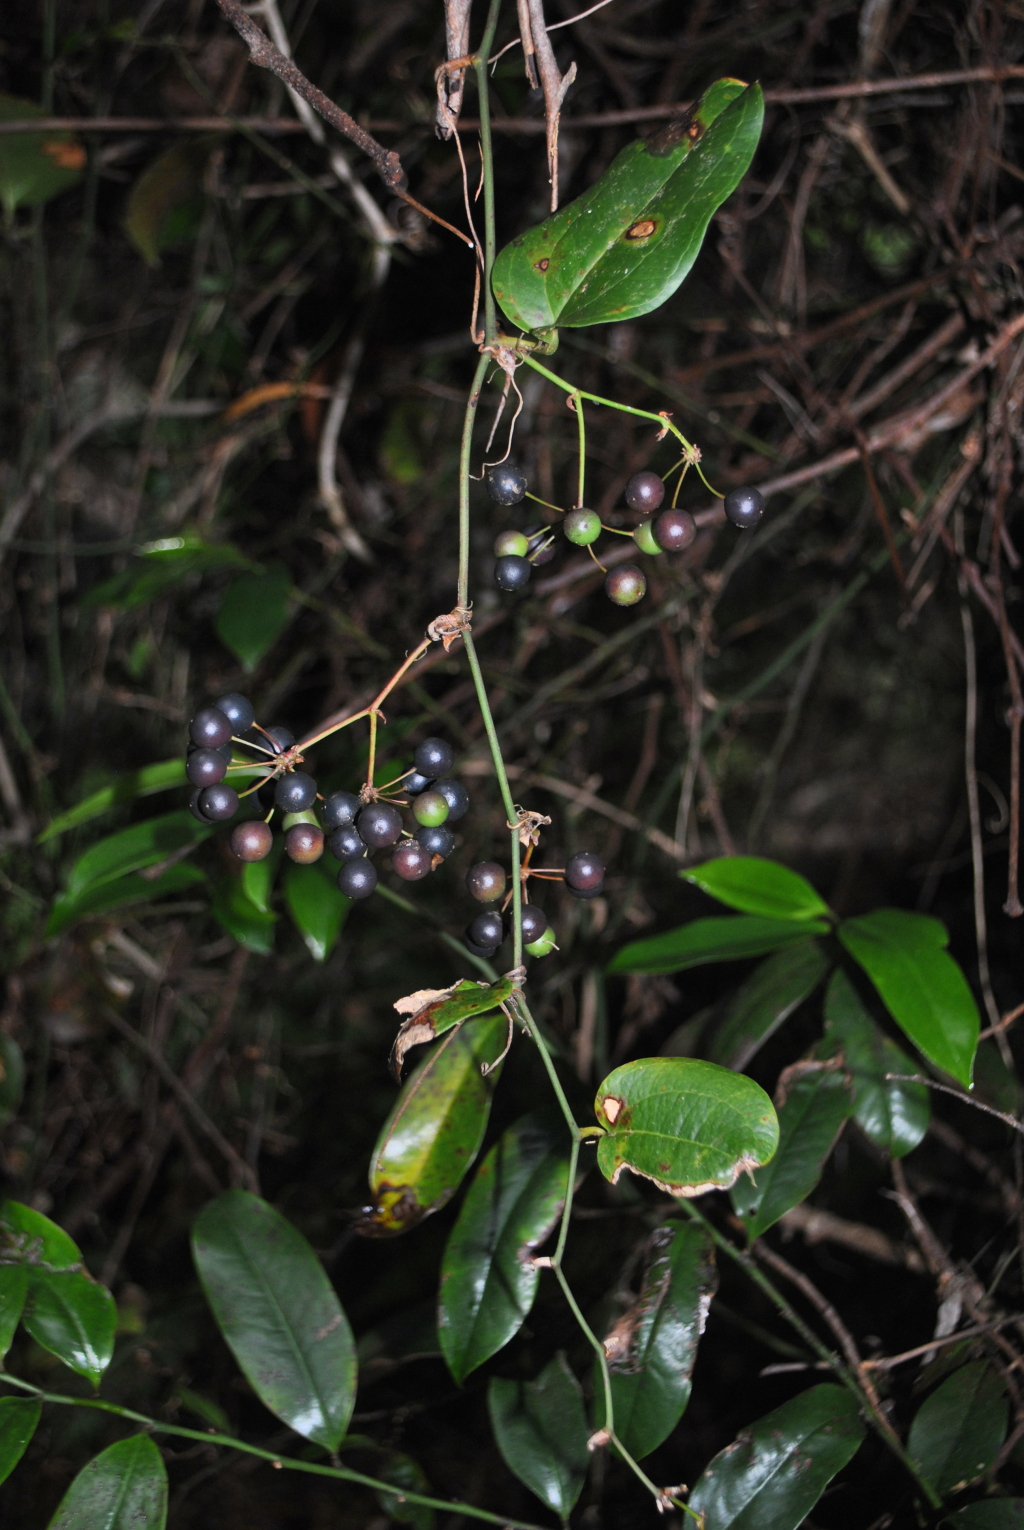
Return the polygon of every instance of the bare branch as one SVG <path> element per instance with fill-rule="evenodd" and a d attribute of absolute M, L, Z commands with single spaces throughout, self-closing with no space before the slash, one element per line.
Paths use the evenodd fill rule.
<path fill-rule="evenodd" d="M 455 133 L 463 102 L 465 75 L 465 68 L 443 73 L 439 81 L 439 99 L 436 130 L 438 137 L 448 141 Z M 445 0 L 446 42 L 448 60 L 464 59 L 469 53 L 471 0 Z"/>

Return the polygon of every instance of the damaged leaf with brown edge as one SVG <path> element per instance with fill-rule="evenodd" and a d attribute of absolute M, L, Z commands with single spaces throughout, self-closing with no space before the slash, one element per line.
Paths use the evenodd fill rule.
<path fill-rule="evenodd" d="M 204 204 L 204 180 L 208 159 L 217 140 L 216 135 L 203 135 L 198 138 L 177 143 L 160 155 L 144 170 L 130 193 L 125 213 L 125 233 L 149 266 L 159 266 L 161 250 L 193 236 L 198 227 Z"/>
<path fill-rule="evenodd" d="M 778 1146 L 779 1124 L 770 1098 L 752 1079 L 700 1059 L 660 1057 L 636 1060 L 617 1068 L 602 1082 L 595 1101 L 595 1113 L 606 1134 L 598 1141 L 597 1164 L 607 1179 L 616 1184 L 624 1168 L 647 1178 L 672 1195 L 691 1197 L 732 1186 L 742 1171 L 757 1168 L 770 1161 Z"/>
<path fill-rule="evenodd" d="M 387 1236 L 404 1232 L 447 1203 L 457 1189 L 480 1148 L 500 1067 L 485 1077 L 481 1071 L 497 1059 L 505 1042 L 508 1022 L 500 1011 L 467 1028 L 453 1030 L 411 1075 L 383 1127 L 372 1154 L 369 1175 L 373 1202 L 358 1230 L 370 1236 Z"/>
<path fill-rule="evenodd" d="M 395 1010 L 407 1016 L 397 1034 L 390 1056 L 390 1065 L 395 1078 L 400 1081 L 405 1056 L 412 1047 L 438 1038 L 466 1020 L 496 1008 L 509 998 L 519 985 L 525 974 L 521 970 L 507 974 L 492 985 L 465 979 L 444 990 L 420 990 L 394 1002 Z"/>

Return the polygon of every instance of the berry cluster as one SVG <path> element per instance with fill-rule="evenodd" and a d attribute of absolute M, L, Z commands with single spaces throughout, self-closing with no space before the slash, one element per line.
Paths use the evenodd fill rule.
<path fill-rule="evenodd" d="M 634 474 L 625 485 L 625 500 L 630 509 L 646 517 L 631 533 L 638 550 L 650 556 L 683 551 L 693 542 L 698 527 L 689 512 L 672 507 L 658 513 L 665 497 L 665 483 L 656 473 L 646 470 Z M 533 532 L 503 531 L 495 538 L 495 581 L 499 589 L 512 594 L 526 589 L 534 567 L 554 556 L 554 538 L 546 527 Z M 491 499 L 502 506 L 515 506 L 527 496 L 528 481 L 524 471 L 508 461 L 489 469 L 484 478 Z M 646 577 L 636 564 L 624 564 L 606 572 L 605 592 L 615 605 L 632 606 L 646 594 Z M 564 513 L 562 531 L 572 544 L 590 549 L 597 563 L 593 548 L 603 530 L 617 532 L 619 528 L 605 527 L 595 511 L 581 506 Z M 729 491 L 724 500 L 725 515 L 737 528 L 750 529 L 760 520 L 765 503 L 758 489 L 746 488 Z"/>
<path fill-rule="evenodd" d="M 497 862 L 481 861 L 471 867 L 466 878 L 468 891 L 479 903 L 494 904 L 504 899 L 505 918 L 496 910 L 481 911 L 470 923 L 465 933 L 466 945 L 475 954 L 489 958 L 494 956 L 506 935 L 513 933 L 509 909 L 511 894 L 506 895 L 507 878 L 504 868 Z M 569 858 L 562 872 L 529 867 L 529 856 L 522 869 L 524 880 L 532 875 L 548 880 L 563 879 L 568 890 L 576 897 L 586 899 L 597 897 L 604 889 L 605 868 L 600 858 L 589 852 L 578 852 Z M 536 958 L 546 955 L 556 947 L 555 933 L 541 910 L 534 904 L 524 901 L 521 906 L 524 949 Z"/>

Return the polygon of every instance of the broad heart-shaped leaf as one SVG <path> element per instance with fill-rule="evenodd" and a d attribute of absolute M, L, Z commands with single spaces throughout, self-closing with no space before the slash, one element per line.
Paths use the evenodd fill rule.
<path fill-rule="evenodd" d="M 634 1459 L 646 1456 L 665 1440 L 680 1419 L 689 1401 L 692 1372 L 710 1304 L 718 1284 L 713 1241 L 701 1225 L 671 1222 L 656 1230 L 649 1240 L 640 1296 L 621 1317 L 604 1342 L 611 1382 L 616 1434 Z M 604 1423 L 603 1392 L 599 1385 L 595 1390 L 596 1424 Z"/>
<path fill-rule="evenodd" d="M 110 1446 L 85 1466 L 72 1482 L 47 1530 L 164 1530 L 167 1511 L 167 1475 L 159 1450 L 149 1435 L 137 1434 Z"/>
<path fill-rule="evenodd" d="M 197 138 L 180 140 L 162 153 L 143 172 L 130 193 L 125 214 L 125 230 L 132 243 L 150 266 L 158 265 L 160 251 L 194 234 L 201 218 L 204 201 L 203 181 L 207 161 L 217 140 L 214 135 L 203 135 Z"/>
<path fill-rule="evenodd" d="M 986 1530 L 1024 1530 L 1024 1498 L 984 1500 L 968 1505 L 941 1521 L 941 1530 Z"/>
<path fill-rule="evenodd" d="M 656 309 L 677 289 L 696 259 L 710 218 L 743 178 L 758 143 L 764 114 L 760 87 L 725 78 L 714 83 L 690 115 L 645 140 L 635 140 L 620 153 L 605 174 L 585 194 L 503 248 L 494 265 L 492 286 L 500 307 L 513 323 L 528 331 L 626 320 Z"/>
<path fill-rule="evenodd" d="M 56 1271 L 78 1270 L 82 1262 L 81 1252 L 75 1243 L 58 1225 L 36 1210 L 14 1200 L 6 1200 L 0 1206 L 0 1264 L 23 1263 L 32 1267 Z"/>
<path fill-rule="evenodd" d="M 492 1378 L 488 1391 L 488 1408 L 496 1442 L 508 1467 L 547 1507 L 566 1521 L 582 1490 L 589 1464 L 588 1433 L 581 1390 L 562 1353 L 557 1353 L 533 1383 Z"/>
<path fill-rule="evenodd" d="M 53 1273 L 31 1270 L 29 1281 L 29 1295 L 23 1318 L 24 1328 L 40 1346 L 98 1387 L 102 1375 L 112 1358 L 117 1317 L 115 1304 L 110 1292 L 83 1273 L 73 1272 Z"/>
<path fill-rule="evenodd" d="M 19 1462 L 33 1435 L 38 1423 L 41 1412 L 41 1401 L 35 1398 L 20 1398 L 6 1397 L 0 1400 L 0 1483 L 6 1480 Z"/>
<path fill-rule="evenodd" d="M 28 1288 L 28 1266 L 24 1264 L 0 1264 L 0 1364 L 8 1352 L 26 1303 Z"/>
<path fill-rule="evenodd" d="M 852 1459 L 865 1435 L 856 1400 L 846 1388 L 824 1383 L 804 1392 L 758 1420 L 712 1460 L 695 1485 L 688 1501 L 691 1508 L 704 1515 L 708 1530 L 796 1530 L 809 1513 L 834 1475 Z"/>
<path fill-rule="evenodd" d="M 344 1436 L 355 1399 L 356 1369 L 354 1342 L 345 1314 L 317 1256 L 300 1232 L 263 1199 L 242 1190 L 230 1190 L 208 1203 L 198 1217 L 192 1235 L 193 1256 L 206 1295 L 220 1329 L 247 1379 L 265 1406 L 302 1436 L 334 1451 Z"/>
<path fill-rule="evenodd" d="M 662 934 L 632 942 L 616 953 L 607 970 L 612 973 L 670 973 L 713 962 L 751 958 L 806 941 L 809 936 L 828 933 L 830 926 L 823 920 L 785 920 L 752 915 L 698 919 Z"/>
<path fill-rule="evenodd" d="M 480 1149 L 500 1068 L 485 1077 L 480 1069 L 497 1059 L 505 1043 L 508 1023 L 501 1012 L 472 1021 L 447 1035 L 409 1077 L 381 1131 L 371 1157 L 369 1181 L 374 1203 L 362 1225 L 363 1232 L 384 1236 L 403 1232 L 445 1204 L 454 1194 Z"/>
<path fill-rule="evenodd" d="M 215 624 L 217 634 L 248 672 L 254 670 L 289 622 L 288 594 L 291 583 L 287 569 L 281 564 L 268 565 L 264 572 L 244 575 L 233 582 L 225 592 Z"/>
<path fill-rule="evenodd" d="M 828 905 L 804 878 L 779 863 L 759 857 L 729 856 L 717 858 L 678 874 L 719 901 L 740 912 L 780 919 L 806 920 L 829 917 Z"/>
<path fill-rule="evenodd" d="M 829 969 L 829 960 L 819 942 L 811 940 L 783 949 L 765 960 L 752 974 L 732 1001 L 723 1024 L 713 1037 L 710 1052 L 711 1060 L 738 1071 L 744 1069 L 760 1047 L 813 991 Z"/>
<path fill-rule="evenodd" d="M 799 1064 L 790 1072 L 793 1076 L 779 1112 L 779 1148 L 773 1159 L 750 1177 L 743 1176 L 731 1189 L 733 1206 L 746 1223 L 749 1239 L 757 1238 L 810 1193 L 819 1180 L 823 1165 L 852 1109 L 852 1096 L 845 1073 L 833 1067 L 819 1063 L 807 1065 Z"/>
<path fill-rule="evenodd" d="M 850 978 L 840 969 L 833 974 L 825 996 L 826 1044 L 833 1042 L 841 1048 L 853 1092 L 853 1117 L 872 1142 L 896 1159 L 907 1154 L 922 1141 L 930 1121 L 930 1099 L 927 1087 L 887 1080 L 887 1074 L 913 1074 L 916 1065 L 882 1032 L 865 1009 Z"/>
<path fill-rule="evenodd" d="M 969 1088 L 980 1025 L 978 1009 L 961 969 L 945 949 L 949 939 L 944 925 L 934 918 L 898 909 L 884 908 L 842 923 L 836 931 L 841 942 L 870 978 L 899 1027 L 930 1061 Z"/>
<path fill-rule="evenodd" d="M 81 919 L 98 916 L 116 909 L 174 894 L 206 881 L 205 873 L 187 861 L 172 865 L 158 876 L 151 877 L 141 872 L 135 872 L 93 885 L 74 896 L 60 895 L 54 900 L 45 929 L 46 937 L 53 936 Z"/>
<path fill-rule="evenodd" d="M 259 955 L 269 955 L 274 950 L 274 929 L 277 917 L 273 912 L 261 910 L 246 896 L 240 876 L 229 874 L 215 885 L 210 907 L 213 915 L 222 926 L 240 945 Z"/>
<path fill-rule="evenodd" d="M 981 1360 L 961 1367 L 942 1382 L 920 1407 L 911 1425 L 907 1444 L 908 1452 L 923 1474 L 944 1497 L 980 1478 L 996 1459 L 1006 1434 L 1008 1407 L 1000 1377 Z"/>
<path fill-rule="evenodd" d="M 598 1141 L 597 1160 L 601 1172 L 614 1184 L 625 1168 L 651 1180 L 670 1194 L 690 1197 L 730 1187 L 742 1171 L 768 1163 L 779 1143 L 779 1126 L 771 1099 L 752 1079 L 706 1061 L 689 1058 L 647 1058 L 628 1063 L 612 1071 L 599 1088 L 594 1111 L 607 1134 Z"/>
<path fill-rule="evenodd" d="M 318 961 L 324 961 L 336 944 L 353 901 L 340 893 L 330 867 L 323 868 L 322 863 L 303 867 L 292 862 L 287 868 L 284 880 L 285 900 L 290 914 L 311 955 Z"/>
<path fill-rule="evenodd" d="M 400 1080 L 404 1059 L 410 1048 L 437 1038 L 466 1020 L 496 1008 L 511 996 L 516 988 L 516 975 L 508 974 L 491 984 L 470 980 L 462 980 L 445 990 L 421 990 L 395 1001 L 393 1008 L 408 1017 L 400 1027 L 391 1051 L 390 1064 L 395 1077 Z"/>
<path fill-rule="evenodd" d="M 510 1127 L 489 1151 L 477 1171 L 448 1240 L 442 1261 L 439 1295 L 438 1330 L 441 1347 L 454 1378 L 459 1382 L 509 1341 L 526 1321 L 537 1291 L 539 1273 L 530 1256 L 552 1229 L 562 1206 L 566 1189 L 568 1156 L 563 1143 L 534 1118 L 527 1115 Z"/>
<path fill-rule="evenodd" d="M 7 1125 L 17 1113 L 23 1093 L 25 1070 L 21 1050 L 13 1038 L 4 1033 L 0 1033 L 0 1129 Z"/>
<path fill-rule="evenodd" d="M 34 206 L 44 203 L 79 181 L 86 162 L 85 150 L 69 133 L 47 129 L 39 132 L 3 134 L 0 138 L 0 201 L 9 220 L 19 206 Z M 0 93 L 0 121 L 32 119 L 46 115 L 39 105 L 32 101 Z"/>

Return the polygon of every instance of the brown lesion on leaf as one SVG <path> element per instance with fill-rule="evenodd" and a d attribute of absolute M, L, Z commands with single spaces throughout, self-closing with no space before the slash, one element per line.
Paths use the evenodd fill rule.
<path fill-rule="evenodd" d="M 376 1189 L 377 1203 L 372 1207 L 365 1208 L 355 1223 L 355 1230 L 363 1236 L 372 1237 L 389 1237 L 405 1232 L 425 1217 L 432 1208 L 422 1207 L 410 1186 L 396 1186 L 383 1181 Z"/>
<path fill-rule="evenodd" d="M 542 273 L 546 272 L 550 265 L 550 259 L 545 257 L 535 263 L 534 269 Z"/>
<path fill-rule="evenodd" d="M 610 1125 L 615 1125 L 623 1111 L 625 1103 L 621 1097 L 610 1095 L 602 1099 L 601 1106 L 602 1110 Z"/>
<path fill-rule="evenodd" d="M 650 238 L 657 230 L 658 225 L 655 219 L 640 219 L 626 230 L 624 237 L 631 242 L 643 242 Z"/>

